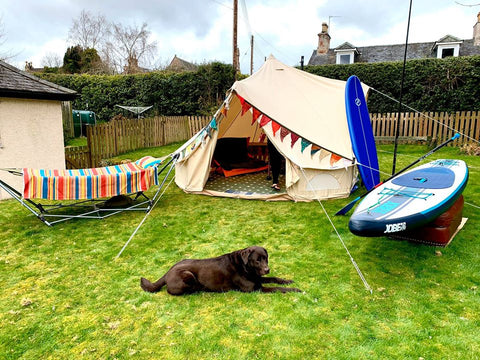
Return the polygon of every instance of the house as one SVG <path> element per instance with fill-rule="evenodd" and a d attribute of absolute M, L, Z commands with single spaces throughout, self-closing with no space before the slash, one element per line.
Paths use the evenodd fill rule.
<path fill-rule="evenodd" d="M 193 71 L 197 70 L 198 66 L 182 59 L 178 57 L 175 55 L 171 62 L 166 68 L 166 70 L 175 71 L 173 72 Z"/>
<path fill-rule="evenodd" d="M 151 71 L 151 70 L 139 66 L 138 61 L 138 59 L 134 57 L 130 57 L 127 59 L 127 63 L 123 68 L 123 74 L 136 74 L 147 73 Z"/>
<path fill-rule="evenodd" d="M 65 169 L 64 140 L 62 118 L 62 104 L 75 98 L 76 92 L 41 79 L 18 69 L 0 60 L 0 168 L 19 168 L 23 167 Z M 18 190 L 22 190 L 22 178 L 0 170 L 0 179 Z M 5 192 L 0 191 L 0 200 L 9 197 Z"/>
<path fill-rule="evenodd" d="M 318 45 L 311 55 L 308 65 L 346 64 L 359 63 L 368 63 L 394 61 L 402 61 L 404 56 L 405 44 L 386 45 L 357 47 L 348 42 L 344 43 L 330 50 L 330 36 L 328 32 L 328 24 L 322 23 L 322 30 L 318 35 Z M 407 59 L 436 58 L 444 58 L 450 56 L 463 56 L 480 55 L 480 12 L 477 16 L 477 21 L 473 28 L 473 39 L 463 39 L 463 40 L 451 35 L 447 35 L 436 41 L 420 43 L 408 43 Z"/>

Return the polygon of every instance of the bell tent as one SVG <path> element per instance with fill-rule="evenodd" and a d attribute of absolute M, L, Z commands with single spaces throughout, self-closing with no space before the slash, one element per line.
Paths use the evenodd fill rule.
<path fill-rule="evenodd" d="M 194 193 L 250 199 L 306 201 L 344 197 L 348 196 L 357 179 L 357 174 L 347 122 L 345 104 L 345 81 L 335 80 L 314 75 L 288 66 L 270 56 L 258 71 L 246 79 L 235 82 L 228 92 L 225 100 L 214 116 L 211 122 L 176 151 L 177 157 L 175 183 L 187 193 Z M 255 188 L 233 189 L 223 179 L 216 188 L 209 185 L 212 175 L 212 164 L 219 165 L 215 158 L 238 158 L 234 162 L 243 156 L 235 152 L 244 152 L 248 146 L 257 146 L 257 154 L 265 154 L 266 138 L 270 140 L 285 159 L 284 191 L 279 193 L 271 190 L 263 172 L 260 177 L 268 191 L 256 191 Z M 367 94 L 368 86 L 362 84 L 363 93 Z M 239 178 L 247 178 L 252 175 L 243 175 Z M 245 161 L 240 161 L 246 168 Z"/>

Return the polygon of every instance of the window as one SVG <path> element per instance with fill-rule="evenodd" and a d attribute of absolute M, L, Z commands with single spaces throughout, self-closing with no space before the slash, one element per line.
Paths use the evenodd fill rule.
<path fill-rule="evenodd" d="M 348 51 L 342 50 L 344 51 L 336 51 L 336 64 L 350 64 L 354 63 L 354 50 L 346 50 Z"/>
<path fill-rule="evenodd" d="M 444 48 L 443 50 L 442 48 L 441 58 L 451 57 L 454 56 L 454 48 Z"/>
<path fill-rule="evenodd" d="M 459 55 L 460 46 L 460 42 L 452 42 L 448 43 L 438 43 L 436 44 L 437 48 L 437 58 L 456 57 L 460 56 Z"/>
<path fill-rule="evenodd" d="M 340 64 L 350 64 L 350 54 L 341 54 L 340 57 Z"/>

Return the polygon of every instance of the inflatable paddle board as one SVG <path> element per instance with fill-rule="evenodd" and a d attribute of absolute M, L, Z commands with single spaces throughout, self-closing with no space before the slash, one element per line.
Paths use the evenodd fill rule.
<path fill-rule="evenodd" d="M 371 125 L 369 113 L 361 84 L 359 78 L 353 75 L 347 81 L 345 91 L 345 98 L 347 121 L 353 150 L 357 163 L 360 175 L 367 190 L 370 190 L 380 183 L 379 167 L 374 137 Z"/>
<path fill-rule="evenodd" d="M 349 230 L 356 235 L 363 236 L 387 236 L 402 231 L 414 229 L 430 222 L 450 208 L 464 190 L 468 180 L 468 168 L 464 161 L 460 160 L 443 159 L 433 161 L 405 172 L 382 184 L 368 194 L 357 207 L 349 220 Z"/>

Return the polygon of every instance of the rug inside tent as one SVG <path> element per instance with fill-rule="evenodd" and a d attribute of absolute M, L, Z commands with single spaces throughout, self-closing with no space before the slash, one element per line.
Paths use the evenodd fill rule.
<path fill-rule="evenodd" d="M 267 171 L 257 173 L 240 175 L 231 177 L 224 177 L 222 174 L 212 173 L 205 187 L 205 190 L 228 193 L 231 194 L 251 196 L 256 194 L 263 195 L 280 194 L 285 193 L 285 177 L 282 173 L 279 178 L 279 185 L 281 189 L 279 192 L 271 188 L 272 180 L 267 180 Z"/>

